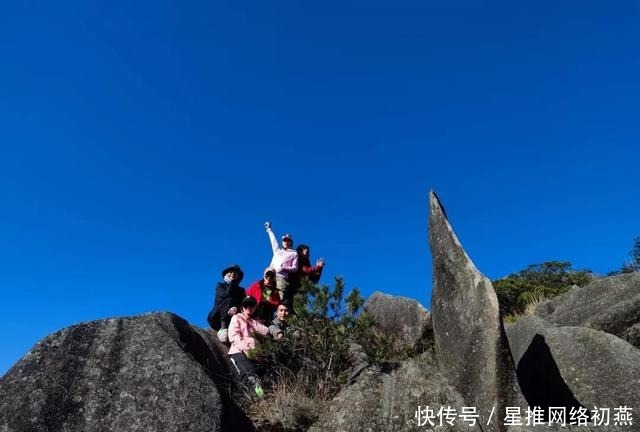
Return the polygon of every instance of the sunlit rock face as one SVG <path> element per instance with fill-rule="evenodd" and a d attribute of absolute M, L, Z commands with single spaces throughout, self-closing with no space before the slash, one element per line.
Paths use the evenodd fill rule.
<path fill-rule="evenodd" d="M 468 405 L 476 407 L 482 419 L 488 419 L 495 407 L 495 415 L 503 415 L 507 406 L 526 406 L 518 387 L 514 365 L 501 321 L 497 296 L 489 279 L 477 270 L 453 231 L 438 197 L 431 191 L 429 198 L 429 235 L 433 264 L 432 319 L 437 360 L 441 371 L 451 384 L 460 391 Z M 500 422 L 491 422 L 487 430 L 507 430 Z"/>
<path fill-rule="evenodd" d="M 548 322 L 561 326 L 577 326 L 588 327 L 615 335 L 640 348 L 640 271 L 599 279 L 583 287 L 576 287 L 566 293 L 540 305 L 536 310 L 536 315 L 542 317 Z"/>
<path fill-rule="evenodd" d="M 170 313 L 156 313 L 127 318 L 106 319 L 75 325 L 52 334 L 41 341 L 0 380 L 0 431 L 7 432 L 51 431 L 87 432 L 100 431 L 203 431 L 251 430 L 252 426 L 229 398 L 222 377 L 229 376 L 226 358 L 213 339 L 206 332 L 192 327 L 182 318 Z"/>
<path fill-rule="evenodd" d="M 404 297 L 394 296 L 377 291 L 368 298 L 363 307 L 364 310 L 371 314 L 374 318 L 376 323 L 376 327 L 381 331 L 394 336 L 398 342 L 412 348 L 419 349 L 430 341 L 432 337 L 432 329 L 430 313 L 419 303 L 415 300 Z"/>

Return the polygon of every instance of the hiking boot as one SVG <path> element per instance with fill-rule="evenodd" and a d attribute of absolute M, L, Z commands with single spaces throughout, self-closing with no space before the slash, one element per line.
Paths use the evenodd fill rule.
<path fill-rule="evenodd" d="M 254 390 L 255 394 L 260 398 L 264 397 L 264 391 L 262 387 L 258 382 L 256 385 L 255 383 Z"/>

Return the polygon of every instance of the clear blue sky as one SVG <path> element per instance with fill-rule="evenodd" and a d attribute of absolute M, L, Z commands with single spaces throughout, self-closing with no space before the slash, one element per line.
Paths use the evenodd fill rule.
<path fill-rule="evenodd" d="M 272 255 L 262 222 L 272 219 L 276 233 L 292 232 L 295 242 L 311 244 L 313 257 L 327 257 L 326 282 L 339 275 L 368 296 L 376 289 L 430 303 L 431 263 L 426 234 L 428 189 L 437 190 L 459 237 L 477 266 L 493 279 L 546 260 L 566 260 L 601 273 L 620 267 L 640 230 L 638 222 L 640 171 L 640 16 L 638 2 L 546 1 L 516 5 L 512 2 L 282 2 L 195 1 L 78 2 L 7 2 L 0 18 L 0 375 L 49 332 L 82 321 L 162 310 L 172 311 L 203 327 L 221 268 L 237 262 L 246 270 L 245 286 L 258 277 Z"/>

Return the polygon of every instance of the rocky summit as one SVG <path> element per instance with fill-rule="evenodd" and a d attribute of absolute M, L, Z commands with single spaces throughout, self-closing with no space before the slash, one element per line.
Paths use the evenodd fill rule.
<path fill-rule="evenodd" d="M 540 305 L 533 316 L 525 316 L 505 326 L 491 281 L 478 270 L 455 234 L 437 195 L 429 194 L 429 235 L 433 264 L 432 310 L 430 314 L 417 302 L 376 292 L 365 304 L 380 331 L 396 335 L 403 344 L 413 348 L 412 358 L 371 365 L 361 345 L 350 343 L 349 358 L 352 364 L 347 385 L 331 401 L 312 401 L 308 408 L 315 411 L 290 428 L 278 420 L 258 427 L 263 431 L 465 431 L 640 431 L 640 275 L 635 273 L 602 278 Z M 196 432 L 251 431 L 256 427 L 231 398 L 231 376 L 225 346 L 207 332 L 170 313 L 153 313 L 133 317 L 108 319 L 78 324 L 47 336 L 0 379 L 0 432 L 192 431 Z M 565 410 L 566 425 L 550 421 L 550 409 Z M 537 409 L 542 413 L 536 426 L 528 425 L 526 412 Z M 519 410 L 518 421 L 506 422 L 507 409 Z M 476 422 L 462 416 L 464 407 L 475 410 Z M 571 425 L 571 413 L 578 413 L 583 424 Z M 607 423 L 594 424 L 607 410 Z M 453 417 L 441 414 L 454 409 Z"/>

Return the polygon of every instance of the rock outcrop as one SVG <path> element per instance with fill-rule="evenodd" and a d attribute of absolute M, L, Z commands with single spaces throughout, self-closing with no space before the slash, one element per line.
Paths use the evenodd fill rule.
<path fill-rule="evenodd" d="M 224 356 L 214 340 L 203 331 L 195 329 L 180 317 L 169 313 L 153 313 L 130 318 L 108 319 L 79 324 L 59 331 L 43 339 L 22 359 L 7 372 L 0 382 L 0 432 L 54 431 L 59 432 L 128 431 L 210 431 L 253 430 L 251 422 L 229 397 L 228 385 L 229 369 Z"/>
<path fill-rule="evenodd" d="M 446 379 L 441 375 L 433 361 L 428 356 L 424 355 L 386 368 L 370 368 L 361 373 L 354 384 L 346 388 L 331 401 L 322 416 L 308 431 L 313 432 L 411 431 L 434 429 L 424 418 L 419 418 L 415 415 L 419 407 L 424 410 L 427 406 L 436 413 L 441 408 L 465 406 L 464 399 L 455 388 L 448 384 Z M 451 424 L 439 425 L 439 421 L 436 417 L 429 420 L 442 431 L 480 431 L 479 427 L 471 428 L 467 423 L 456 417 Z"/>
<path fill-rule="evenodd" d="M 616 336 L 585 327 L 558 327 L 534 316 L 528 316 L 522 318 L 507 329 L 507 333 L 516 364 L 522 388 L 530 406 L 539 406 L 546 410 L 552 406 L 583 407 L 590 411 L 596 407 L 606 407 L 611 408 L 625 406 L 631 407 L 635 413 L 640 407 L 640 350 Z M 629 430 L 626 425 L 619 430 Z"/>
<path fill-rule="evenodd" d="M 415 300 L 404 297 L 392 296 L 376 291 L 368 298 L 363 307 L 364 310 L 372 315 L 378 328 L 385 333 L 392 334 L 397 337 L 400 342 L 414 349 L 419 349 L 424 343 L 425 339 L 432 339 L 432 334 L 431 315 L 422 305 Z"/>
<path fill-rule="evenodd" d="M 581 288 L 576 287 L 566 293 L 540 305 L 536 311 L 536 315 L 551 323 L 561 326 L 578 326 L 587 327 L 613 334 L 627 341 L 636 347 L 640 349 L 640 272 L 634 272 L 610 277 L 597 280 Z"/>
<path fill-rule="evenodd" d="M 449 382 L 462 394 L 468 406 L 476 406 L 485 424 L 495 407 L 496 415 L 504 417 L 505 407 L 526 406 L 517 384 L 515 368 L 501 320 L 497 296 L 489 279 L 479 272 L 460 244 L 447 219 L 444 211 L 436 195 L 430 192 L 429 234 L 433 263 L 432 320 L 436 352 L 440 369 Z M 497 422 L 490 424 L 485 430 L 506 430 L 504 426 Z"/>

